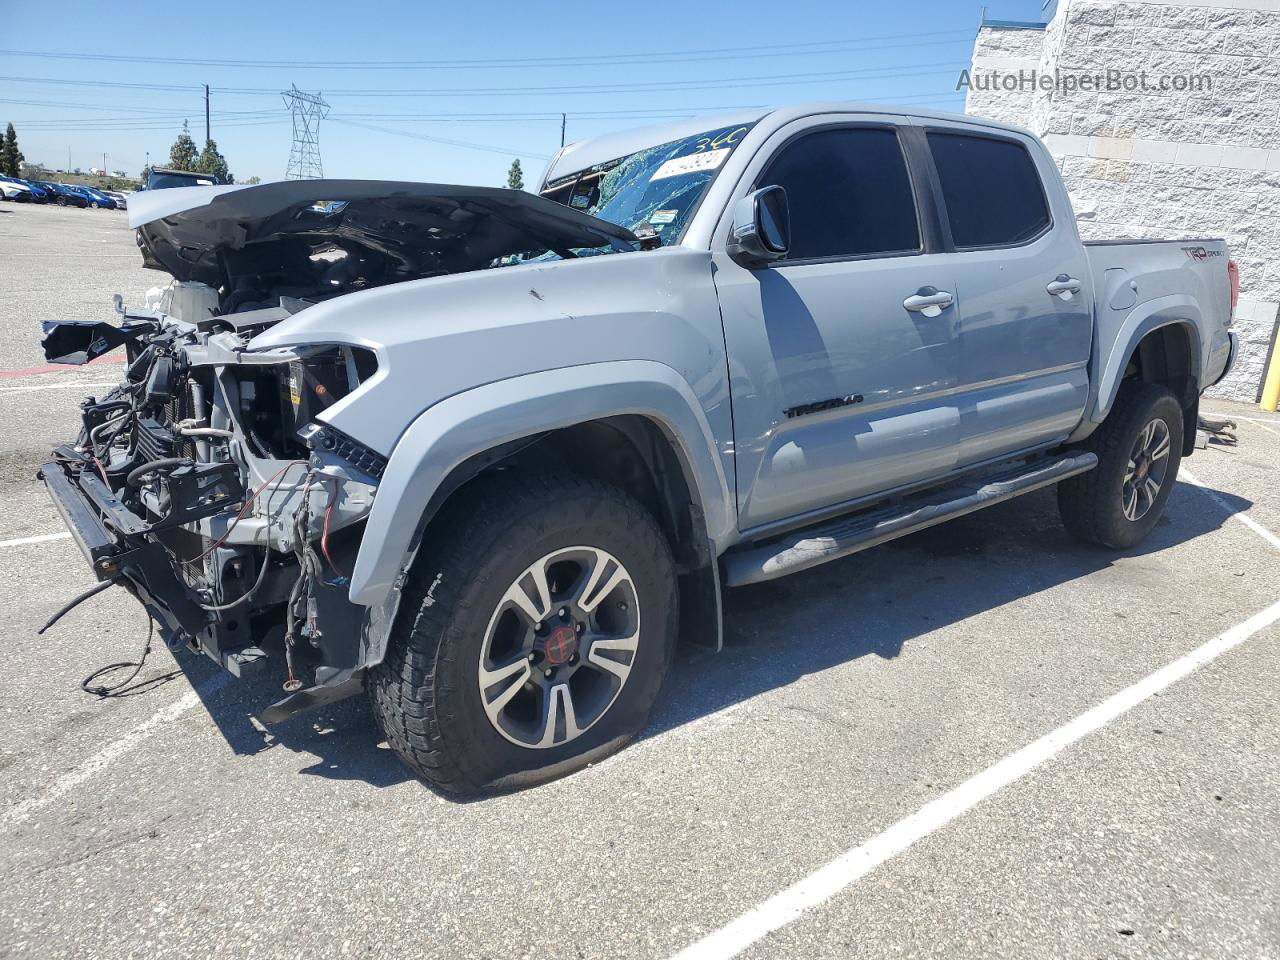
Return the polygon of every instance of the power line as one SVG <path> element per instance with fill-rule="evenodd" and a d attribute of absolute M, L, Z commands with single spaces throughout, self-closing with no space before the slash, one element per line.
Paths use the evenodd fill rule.
<path fill-rule="evenodd" d="M 530 152 L 521 148 L 482 144 L 437 137 L 412 131 L 399 130 L 378 125 L 366 123 L 338 115 L 329 117 L 335 122 L 379 132 L 426 141 L 496 153 L 507 156 L 516 155 L 534 159 L 549 160 L 549 155 Z M 899 100 L 926 98 L 931 101 L 952 100 L 954 95 L 942 96 L 935 94 L 923 94 L 921 95 L 909 95 L 899 98 L 890 98 Z M 570 113 L 565 116 L 576 117 Z"/>
<path fill-rule="evenodd" d="M 406 131 L 350 120 L 332 117 L 335 122 L 393 135 L 401 136 L 424 141 L 496 153 L 506 156 L 520 156 L 533 159 L 550 160 L 550 155 L 531 152 L 523 148 L 508 147 L 475 143 L 431 136 L 413 131 Z"/>
<path fill-rule="evenodd" d="M 389 90 L 379 91 L 333 90 L 330 95 L 358 97 L 368 96 L 387 97 L 409 96 L 424 97 L 542 96 L 548 94 L 570 94 L 581 96 L 671 92 L 695 90 L 733 89 L 811 84 L 829 80 L 873 79 L 890 79 L 947 75 L 954 76 L 956 69 L 966 64 L 958 63 L 944 69 L 904 71 L 895 67 L 866 70 L 837 71 L 808 74 L 785 74 L 724 81 L 659 81 L 643 84 L 591 85 L 590 89 L 578 85 L 558 86 L 455 89 L 451 90 L 442 88 L 399 91 Z"/>
<path fill-rule="evenodd" d="M 77 132 L 89 134 L 103 134 L 129 132 L 162 131 L 178 130 L 181 122 L 166 122 L 144 122 L 136 124 L 111 126 L 87 127 L 77 124 L 69 124 L 42 126 L 35 127 L 28 124 L 23 124 L 24 129 L 28 129 L 34 134 L 69 132 Z M 268 120 L 227 122 L 220 124 L 220 128 L 227 127 L 257 127 L 281 125 L 287 122 L 287 118 L 279 117 Z"/>
<path fill-rule="evenodd" d="M 158 117 L 148 116 L 143 117 L 97 118 L 88 119 L 68 117 L 48 118 L 14 121 L 29 129 L 42 129 L 48 127 L 68 127 L 89 130 L 139 126 L 168 126 L 179 125 L 185 120 L 190 120 L 188 115 L 179 115 Z M 252 118 L 220 119 L 214 113 L 213 118 L 218 121 L 220 126 L 244 125 L 245 123 L 280 122 L 280 117 L 256 119 Z"/>
<path fill-rule="evenodd" d="M 953 62 L 931 65 L 939 69 L 927 70 L 903 70 L 901 63 L 885 66 L 767 75 L 728 79 L 651 81 L 635 83 L 593 84 L 588 88 L 575 84 L 532 87 L 527 85 L 517 86 L 448 89 L 439 87 L 421 88 L 338 88 L 327 91 L 330 96 L 374 97 L 504 96 L 539 95 L 545 93 L 572 93 L 582 95 L 700 89 L 737 88 L 778 84 L 805 83 L 831 79 L 847 79 L 880 77 L 887 78 L 948 74 L 966 65 L 969 60 L 958 60 Z M 279 91 L 263 87 L 224 87 L 211 85 L 212 92 L 221 94 L 277 96 Z M 94 81 L 74 81 L 78 84 L 97 85 Z M 182 88 L 199 94 L 201 87 Z"/>
<path fill-rule="evenodd" d="M 876 35 L 838 40 L 811 41 L 794 43 L 629 53 L 526 58 L 477 58 L 442 60 L 318 60 L 243 60 L 203 58 L 147 57 L 113 54 L 40 51 L 0 50 L 0 55 L 34 58 L 148 64 L 229 67 L 248 69 L 486 69 L 505 67 L 527 67 L 604 66 L 621 63 L 645 64 L 687 62 L 681 58 L 696 58 L 699 62 L 711 59 L 748 59 L 822 52 L 839 53 L 850 47 L 860 48 L 871 44 L 878 49 L 888 49 L 882 42 L 889 40 L 908 40 L 913 42 L 897 46 L 915 46 L 949 42 L 971 42 L 972 30 L 966 28 L 939 31 Z M 921 37 L 955 36 L 953 41 L 919 41 Z"/>
<path fill-rule="evenodd" d="M 562 117 L 577 121 L 604 120 L 632 120 L 693 118 L 700 115 L 764 109 L 764 104 L 692 107 L 683 110 L 667 112 L 656 111 L 643 113 L 574 111 L 500 114 L 424 114 L 387 112 L 381 113 L 345 113 L 333 115 L 348 120 L 390 120 L 413 123 L 452 123 L 457 122 L 526 124 L 537 120 L 559 123 Z M 848 98 L 854 101 L 869 102 L 906 103 L 921 100 L 953 100 L 962 98 L 962 94 L 948 92 L 944 93 L 904 94 L 867 98 Z"/>
<path fill-rule="evenodd" d="M 0 80 L 10 82 L 119 88 L 132 88 L 157 91 L 196 92 L 201 88 L 198 84 L 166 84 L 94 80 L 84 80 L 61 78 L 40 78 L 13 76 L 0 76 Z"/>
<path fill-rule="evenodd" d="M 348 114 L 360 118 L 407 118 L 427 120 L 466 120 L 472 122 L 486 122 L 492 119 L 559 119 L 562 111 L 503 111 L 497 112 L 467 111 L 463 113 L 445 112 L 419 113 L 401 113 L 395 112 Z M 674 111 L 657 108 L 620 108 L 616 109 L 569 111 L 574 118 L 618 118 L 657 119 L 754 108 L 758 104 L 740 105 L 693 106 Z M 182 119 L 191 113 L 176 107 L 147 107 L 121 103 L 99 104 L 57 100 L 40 100 L 0 98 L 0 103 L 35 106 L 49 106 L 88 110 L 114 110 L 119 109 Z M 276 110 L 218 110 L 211 115 L 217 119 L 276 115 Z M 133 114 L 119 118 L 87 118 L 82 122 L 117 119 L 133 119 Z M 43 122 L 42 119 L 24 121 L 29 124 Z M 213 93 L 223 92 L 220 88 L 210 87 Z"/>
<path fill-rule="evenodd" d="M 96 110 L 128 110 L 140 114 L 155 114 L 168 116 L 183 113 L 176 107 L 149 107 L 115 102 L 110 104 L 85 103 L 72 101 L 0 98 L 0 103 L 5 103 L 18 105 L 64 107 L 71 109 Z M 217 111 L 213 115 L 218 117 L 231 116 L 244 116 L 273 114 L 277 111 L 257 110 L 249 111 Z"/>

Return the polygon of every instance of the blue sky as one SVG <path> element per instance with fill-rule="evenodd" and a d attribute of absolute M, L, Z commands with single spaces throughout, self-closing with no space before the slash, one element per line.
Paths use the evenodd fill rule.
<path fill-rule="evenodd" d="M 961 110 L 955 79 L 968 60 L 983 4 L 966 0 L 906 0 L 877 4 L 832 0 L 547 4 L 541 9 L 509 2 L 384 4 L 312 0 L 306 4 L 261 2 L 178 5 L 127 2 L 59 7 L 55 28 L 39 3 L 9 7 L 0 45 L 0 122 L 14 121 L 27 159 L 62 168 L 101 166 L 137 174 L 147 159 L 162 163 L 185 117 L 199 145 L 204 139 L 203 83 L 212 87 L 212 131 L 236 177 L 283 178 L 291 141 L 290 118 L 278 92 L 292 86 L 323 93 L 331 108 L 319 136 L 326 176 L 501 184 L 512 158 L 520 157 L 530 186 L 560 142 L 560 112 L 568 113 L 568 140 L 728 108 L 819 99 L 869 99 Z M 989 18 L 1035 20 L 1041 0 L 989 0 Z"/>

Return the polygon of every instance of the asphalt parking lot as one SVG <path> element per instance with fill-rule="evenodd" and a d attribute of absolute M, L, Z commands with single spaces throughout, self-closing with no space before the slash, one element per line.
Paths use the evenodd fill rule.
<path fill-rule="evenodd" d="M 134 303 L 164 275 L 143 271 L 123 213 L 0 204 L 0 553 L 0 957 L 671 957 L 904 957 L 1280 957 L 1280 418 L 1218 401 L 1205 407 L 1239 419 L 1238 443 L 1196 452 L 1150 542 L 1122 555 L 1072 543 L 1059 525 L 1052 492 L 1040 492 L 784 581 L 729 593 L 724 654 L 682 651 L 653 724 L 627 751 L 569 778 L 525 792 L 462 804 L 444 799 L 411 778 L 381 740 L 362 698 L 264 730 L 249 716 L 279 695 L 279 676 L 232 683 L 205 659 L 158 650 L 132 696 L 98 701 L 77 686 L 97 666 L 134 657 L 146 629 L 143 613 L 125 593 L 112 590 L 75 611 L 44 638 L 35 631 L 65 600 L 94 582 L 51 507 L 33 473 L 54 443 L 74 435 L 76 400 L 119 376 L 118 362 L 50 373 L 39 351 L 39 320 L 56 317 L 110 318 L 113 292 Z"/>

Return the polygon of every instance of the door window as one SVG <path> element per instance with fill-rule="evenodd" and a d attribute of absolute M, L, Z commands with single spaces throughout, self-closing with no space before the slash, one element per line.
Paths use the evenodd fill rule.
<path fill-rule="evenodd" d="M 1041 181 L 1032 157 L 1023 145 L 1009 140 L 930 131 L 927 137 L 939 178 L 953 242 L 959 248 L 1019 245 L 1035 238 L 1049 226 L 1051 219 Z"/>
<path fill-rule="evenodd" d="M 855 257 L 915 252 L 920 250 L 920 233 L 912 186 L 901 147 L 894 130 L 874 128 L 834 128 L 803 135 L 782 147 L 758 180 L 758 186 L 781 185 L 787 190 L 791 233 L 789 260 Z"/>

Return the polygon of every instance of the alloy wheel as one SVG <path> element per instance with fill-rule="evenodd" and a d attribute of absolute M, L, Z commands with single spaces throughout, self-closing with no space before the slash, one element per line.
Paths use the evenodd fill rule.
<path fill-rule="evenodd" d="M 1137 521 L 1146 515 L 1153 507 L 1166 479 L 1169 464 L 1170 434 L 1168 426 L 1163 419 L 1157 418 L 1149 422 L 1140 432 L 1131 451 L 1123 480 L 1121 496 L 1124 515 L 1129 521 Z"/>
<path fill-rule="evenodd" d="M 627 681 L 637 655 L 640 624 L 638 597 L 630 575 L 620 561 L 605 550 L 589 546 L 573 546 L 550 552 L 526 568 L 507 589 L 489 621 L 479 657 L 478 684 L 482 705 L 493 727 L 506 739 L 523 747 L 545 749 L 560 746 L 581 736 L 609 710 Z"/>

